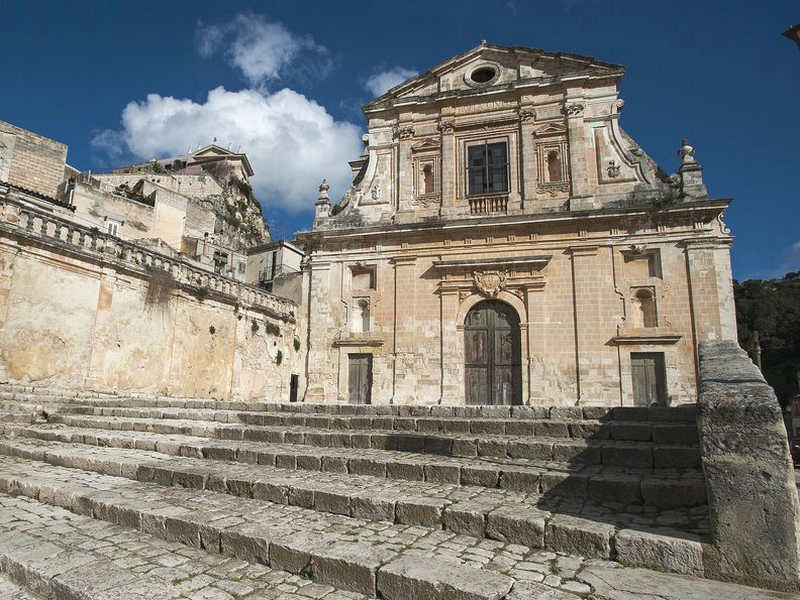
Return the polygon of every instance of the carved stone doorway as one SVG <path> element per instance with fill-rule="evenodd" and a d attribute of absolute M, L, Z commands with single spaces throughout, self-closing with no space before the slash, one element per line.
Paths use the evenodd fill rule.
<path fill-rule="evenodd" d="M 631 362 L 633 397 L 633 403 L 637 406 L 654 406 L 666 404 L 666 383 L 664 357 L 663 353 L 631 353 Z"/>
<path fill-rule="evenodd" d="M 466 403 L 472 405 L 513 404 L 521 404 L 521 341 L 519 319 L 514 309 L 506 303 L 494 300 L 487 300 L 477 304 L 470 310 L 465 319 L 465 391 Z"/>

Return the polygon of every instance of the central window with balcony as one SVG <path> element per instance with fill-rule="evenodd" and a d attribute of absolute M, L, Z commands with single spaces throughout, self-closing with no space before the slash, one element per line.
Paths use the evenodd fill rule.
<path fill-rule="evenodd" d="M 468 196 L 481 195 L 504 194 L 509 191 L 508 168 L 508 151 L 506 142 L 486 142 L 467 146 L 467 159 L 466 163 L 467 175 L 467 192 Z"/>

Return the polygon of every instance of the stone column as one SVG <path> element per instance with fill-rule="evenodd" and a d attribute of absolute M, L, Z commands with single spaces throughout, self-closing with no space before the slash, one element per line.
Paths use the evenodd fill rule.
<path fill-rule="evenodd" d="M 339 301 L 337 286 L 331 286 L 331 262 L 313 258 L 307 263 L 310 271 L 310 282 L 307 303 L 307 321 L 310 334 L 308 352 L 308 377 L 305 401 L 315 403 L 335 400 L 337 396 L 336 383 L 332 377 L 338 368 L 329 360 L 332 341 L 329 337 L 333 322 L 332 303 Z"/>
<path fill-rule="evenodd" d="M 593 197 L 590 192 L 587 158 L 587 144 L 584 120 L 585 103 L 576 101 L 568 101 L 564 106 L 563 111 L 567 119 L 569 154 L 569 169 L 571 186 L 570 205 L 570 210 L 586 210 L 595 208 Z"/>
<path fill-rule="evenodd" d="M 457 165 L 457 151 L 454 133 L 454 123 L 451 117 L 447 118 L 443 116 L 438 126 L 441 133 L 441 192 L 442 196 L 441 209 L 441 215 L 445 217 L 450 216 L 457 212 L 457 175 L 456 171 Z"/>
<path fill-rule="evenodd" d="M 406 377 L 414 374 L 405 372 L 406 365 L 413 365 L 417 346 L 415 337 L 417 333 L 415 318 L 416 313 L 415 298 L 416 276 L 415 272 L 416 256 L 402 256 L 390 259 L 394 266 L 394 297 L 393 358 L 393 390 L 392 403 L 406 403 L 405 398 L 416 396 L 416 390 L 404 386 Z"/>
<path fill-rule="evenodd" d="M 520 108 L 520 150 L 521 162 L 520 166 L 521 172 L 521 195 L 520 210 L 530 212 L 536 197 L 536 157 L 534 133 L 533 126 L 535 121 L 532 107 Z"/>
<path fill-rule="evenodd" d="M 440 297 L 441 365 L 441 404 L 455 404 L 457 399 L 463 399 L 464 393 L 463 366 L 463 356 L 459 356 L 459 335 L 463 336 L 463 325 L 456 322 L 459 306 L 459 291 L 455 288 L 446 288 L 440 287 L 439 293 Z"/>
<path fill-rule="evenodd" d="M 737 334 L 730 262 L 730 240 L 701 240 L 684 242 L 685 254 L 689 284 L 689 292 L 690 308 L 695 337 L 698 343 L 717 340 L 737 340 Z"/>

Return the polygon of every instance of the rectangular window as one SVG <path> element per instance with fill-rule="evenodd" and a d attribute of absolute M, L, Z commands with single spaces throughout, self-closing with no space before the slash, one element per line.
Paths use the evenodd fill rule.
<path fill-rule="evenodd" d="M 113 221 L 108 221 L 107 224 L 107 233 L 112 234 L 110 235 L 116 236 L 118 233 L 118 223 L 117 223 Z"/>
<path fill-rule="evenodd" d="M 507 145 L 504 141 L 467 146 L 467 195 L 474 195 L 504 193 L 508 192 L 508 158 Z"/>

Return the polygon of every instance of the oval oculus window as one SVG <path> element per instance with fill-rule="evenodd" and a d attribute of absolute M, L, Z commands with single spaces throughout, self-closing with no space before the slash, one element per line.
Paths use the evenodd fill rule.
<path fill-rule="evenodd" d="M 474 83 L 483 84 L 487 83 L 493 79 L 496 76 L 497 72 L 495 68 L 490 66 L 485 66 L 476 69 L 470 74 L 470 78 Z"/>

